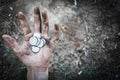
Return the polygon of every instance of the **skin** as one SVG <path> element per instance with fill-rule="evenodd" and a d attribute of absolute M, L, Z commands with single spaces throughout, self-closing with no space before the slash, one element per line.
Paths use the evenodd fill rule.
<path fill-rule="evenodd" d="M 55 41 L 58 35 L 59 29 L 57 24 L 54 25 L 54 31 L 52 36 L 50 38 L 48 34 L 49 32 L 49 26 L 48 17 L 46 12 L 40 12 L 39 8 L 37 7 L 35 7 L 34 10 L 34 32 L 31 32 L 29 25 L 27 22 L 27 21 L 23 13 L 21 12 L 18 13 L 18 17 L 21 25 L 22 30 L 23 28 L 24 36 L 24 40 L 22 44 L 20 45 L 15 39 L 10 36 L 5 34 L 2 36 L 5 41 L 10 45 L 15 53 L 15 54 L 22 62 L 27 68 L 27 80 L 47 80 L 48 78 L 48 69 L 49 63 L 51 56 L 54 45 L 54 41 Z M 49 40 L 49 44 L 47 44 L 43 47 L 41 49 L 38 53 L 33 53 L 31 50 L 29 42 L 30 37 L 36 32 L 39 33 L 46 39 Z"/>

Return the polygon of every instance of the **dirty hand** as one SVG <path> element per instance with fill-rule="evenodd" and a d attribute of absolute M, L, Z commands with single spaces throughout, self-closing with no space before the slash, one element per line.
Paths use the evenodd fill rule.
<path fill-rule="evenodd" d="M 50 37 L 48 36 L 49 26 L 47 13 L 45 12 L 40 13 L 40 11 L 38 7 L 35 7 L 34 10 L 34 32 L 32 32 L 31 33 L 30 28 L 23 13 L 21 12 L 18 13 L 18 17 L 22 28 L 24 33 L 24 40 L 22 44 L 21 45 L 19 44 L 18 43 L 15 39 L 8 35 L 4 35 L 2 36 L 5 41 L 10 45 L 15 53 L 15 54 L 27 67 L 31 67 L 35 68 L 33 67 L 42 68 L 48 68 L 49 62 L 49 61 L 51 57 L 52 50 L 54 45 L 54 41 L 55 41 L 58 35 L 59 29 L 57 24 L 54 25 L 55 29 L 53 35 Z M 32 37 L 34 33 L 40 33 L 40 35 L 44 38 L 50 42 L 47 44 L 39 50 L 40 51 L 36 53 L 32 52 L 31 48 L 30 47 L 29 41 L 30 37 Z"/>

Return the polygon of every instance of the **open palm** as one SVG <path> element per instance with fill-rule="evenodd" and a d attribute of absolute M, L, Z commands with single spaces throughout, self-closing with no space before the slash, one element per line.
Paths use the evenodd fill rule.
<path fill-rule="evenodd" d="M 54 44 L 54 42 L 56 39 L 58 35 L 59 29 L 57 24 L 55 24 L 55 29 L 53 34 L 50 38 L 48 35 L 49 28 L 48 17 L 46 12 L 42 12 L 42 13 L 41 15 L 40 11 L 38 7 L 35 7 L 34 10 L 34 32 L 31 32 L 30 28 L 23 13 L 21 12 L 18 13 L 19 20 L 21 24 L 22 30 L 23 28 L 24 36 L 24 40 L 22 44 L 21 45 L 19 44 L 18 43 L 15 39 L 8 35 L 4 35 L 2 36 L 5 41 L 11 46 L 16 55 L 25 65 L 29 67 L 29 66 L 32 67 L 32 66 L 43 68 L 48 67 L 50 58 L 51 58 L 51 55 Z M 38 33 L 47 40 L 48 40 L 48 43 L 43 47 L 42 47 L 38 53 L 33 53 L 30 47 L 29 41 L 30 37 L 32 37 L 34 33 Z"/>

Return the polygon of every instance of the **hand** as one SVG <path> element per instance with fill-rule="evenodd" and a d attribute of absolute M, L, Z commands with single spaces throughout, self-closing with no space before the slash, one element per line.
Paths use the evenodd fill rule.
<path fill-rule="evenodd" d="M 4 35 L 2 36 L 5 41 L 10 45 L 15 53 L 15 54 L 27 67 L 31 67 L 46 68 L 48 67 L 51 56 L 52 50 L 54 45 L 54 41 L 55 41 L 58 35 L 59 29 L 57 24 L 55 24 L 54 28 L 55 26 L 55 29 L 53 34 L 50 38 L 48 35 L 49 28 L 48 17 L 46 12 L 42 12 L 42 14 L 41 14 L 40 15 L 40 11 L 38 7 L 35 7 L 34 10 L 34 31 L 33 33 L 30 30 L 30 28 L 23 13 L 21 12 L 18 13 L 18 17 L 21 25 L 22 30 L 23 28 L 24 36 L 24 40 L 22 44 L 20 45 L 15 39 L 8 35 Z M 49 44 L 47 44 L 43 47 L 42 47 L 38 53 L 33 53 L 31 50 L 29 42 L 30 37 L 33 35 L 34 32 L 36 32 L 41 34 L 42 36 L 43 37 L 48 40 L 49 40 Z M 40 16 L 42 15 L 42 17 Z"/>

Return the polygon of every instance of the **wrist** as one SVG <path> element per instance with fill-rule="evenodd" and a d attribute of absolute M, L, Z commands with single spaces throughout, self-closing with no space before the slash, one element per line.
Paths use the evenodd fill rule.
<path fill-rule="evenodd" d="M 34 67 L 27 67 L 27 80 L 48 80 L 48 68 Z"/>
<path fill-rule="evenodd" d="M 34 66 L 30 67 L 31 66 L 27 67 L 28 72 L 29 71 L 32 71 L 37 72 L 37 71 L 41 72 L 45 72 L 48 71 L 48 67 L 36 67 Z"/>

